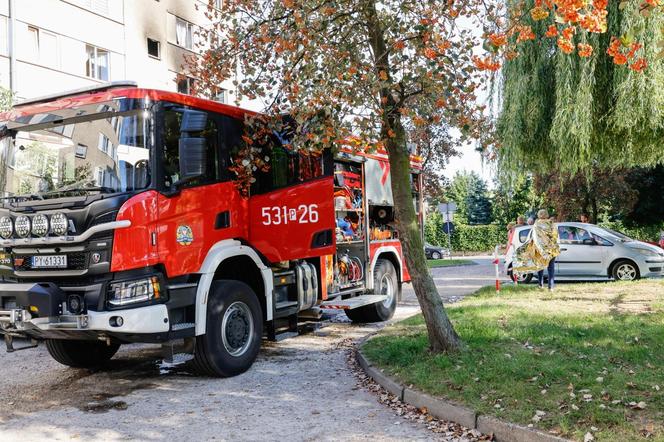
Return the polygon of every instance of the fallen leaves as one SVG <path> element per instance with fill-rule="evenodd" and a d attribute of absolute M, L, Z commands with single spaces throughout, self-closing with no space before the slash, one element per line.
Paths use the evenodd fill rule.
<path fill-rule="evenodd" d="M 431 415 L 426 407 L 419 408 L 402 402 L 395 396 L 385 390 L 368 376 L 357 363 L 355 356 L 355 351 L 351 349 L 347 355 L 347 362 L 355 376 L 356 380 L 355 389 L 363 389 L 376 395 L 378 402 L 389 408 L 398 416 L 411 422 L 422 424 L 430 431 L 436 434 L 435 438 L 447 441 L 460 441 L 469 442 L 488 441 L 494 438 L 490 435 L 484 435 L 475 429 L 469 429 L 458 424 L 451 422 L 440 420 Z M 402 423 L 398 421 L 394 425 L 399 425 Z"/>

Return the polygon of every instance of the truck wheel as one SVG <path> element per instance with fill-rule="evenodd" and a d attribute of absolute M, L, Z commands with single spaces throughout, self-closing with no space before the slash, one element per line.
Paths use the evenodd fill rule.
<path fill-rule="evenodd" d="M 115 344 L 107 345 L 105 342 L 97 341 L 63 340 L 49 339 L 45 341 L 47 349 L 52 358 L 61 364 L 77 368 L 98 368 L 104 366 L 116 353 L 121 345 Z"/>
<path fill-rule="evenodd" d="M 213 281 L 208 301 L 206 331 L 204 335 L 196 337 L 196 343 L 193 364 L 195 370 L 204 375 L 219 377 L 227 377 L 237 375 L 246 371 L 253 363 L 259 351 L 262 337 L 263 316 L 260 304 L 257 297 L 249 286 L 239 281 Z"/>
<path fill-rule="evenodd" d="M 346 315 L 354 322 L 364 323 L 371 322 L 379 322 L 389 320 L 393 315 L 395 311 L 398 298 L 401 292 L 401 284 L 399 283 L 396 271 L 393 265 L 389 260 L 383 259 L 378 259 L 374 271 L 374 293 L 380 295 L 387 295 L 388 297 L 384 302 L 380 302 L 361 307 L 355 309 L 345 310 Z"/>

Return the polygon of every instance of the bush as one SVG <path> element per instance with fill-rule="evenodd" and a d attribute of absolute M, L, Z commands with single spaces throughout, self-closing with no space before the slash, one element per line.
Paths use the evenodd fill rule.
<path fill-rule="evenodd" d="M 480 225 L 469 225 L 454 223 L 454 232 L 451 239 L 452 251 L 475 252 L 492 252 L 497 244 L 504 244 L 507 242 L 507 232 L 505 227 L 496 224 Z M 427 219 L 425 226 L 425 238 L 427 242 L 438 246 L 447 247 L 448 241 L 447 236 L 443 229 L 444 224 L 442 217 L 439 213 L 433 213 Z"/>
<path fill-rule="evenodd" d="M 613 222 L 603 222 L 599 223 L 600 226 L 621 232 L 630 237 L 642 241 L 658 242 L 660 237 L 660 232 L 664 230 L 664 224 L 656 225 L 627 227 L 619 221 Z"/>

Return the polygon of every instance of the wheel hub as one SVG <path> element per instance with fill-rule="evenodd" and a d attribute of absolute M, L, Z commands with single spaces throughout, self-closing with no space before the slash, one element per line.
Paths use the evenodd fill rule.
<path fill-rule="evenodd" d="M 394 288 L 392 280 L 388 274 L 384 274 L 381 279 L 380 282 L 379 294 L 387 297 L 383 303 L 385 307 L 389 308 L 393 301 L 394 295 Z"/>
<path fill-rule="evenodd" d="M 636 270 L 631 265 L 627 264 L 623 264 L 618 267 L 617 272 L 618 279 L 623 280 L 633 280 L 636 276 Z"/>
<path fill-rule="evenodd" d="M 233 356 L 240 356 L 246 352 L 250 345 L 254 325 L 252 316 L 248 306 L 242 302 L 235 302 L 225 311 L 222 323 L 222 341 L 227 351 Z"/>

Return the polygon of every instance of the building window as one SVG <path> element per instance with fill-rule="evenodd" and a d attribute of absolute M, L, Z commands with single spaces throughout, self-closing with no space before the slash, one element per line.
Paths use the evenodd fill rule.
<path fill-rule="evenodd" d="M 154 40 L 150 38 L 147 38 L 147 47 L 148 55 L 154 58 L 160 59 L 160 43 L 158 40 Z"/>
<path fill-rule="evenodd" d="M 28 51 L 27 56 L 30 60 L 37 61 L 39 57 L 39 29 L 35 27 L 28 26 L 28 38 L 27 47 Z"/>
<path fill-rule="evenodd" d="M 107 15 L 109 14 L 109 0 L 76 0 L 75 3 L 85 8 L 100 14 Z"/>
<path fill-rule="evenodd" d="M 41 31 L 39 37 L 39 42 L 40 60 L 42 64 L 52 67 L 58 67 L 58 54 L 57 35 L 47 32 Z"/>
<path fill-rule="evenodd" d="M 221 88 L 220 87 L 215 95 L 215 100 L 221 103 L 227 104 L 228 102 L 228 91 L 225 89 Z"/>
<path fill-rule="evenodd" d="M 4 16 L 0 16 L 0 55 L 8 55 L 8 19 Z"/>
<path fill-rule="evenodd" d="M 182 19 L 176 17 L 176 44 L 187 49 L 192 50 L 193 48 L 193 24 L 186 21 Z"/>
<path fill-rule="evenodd" d="M 87 58 L 86 65 L 86 75 L 89 77 L 104 81 L 108 81 L 110 77 L 109 74 L 109 53 L 107 50 L 101 49 L 91 45 L 86 45 Z"/>
<path fill-rule="evenodd" d="M 195 80 L 194 78 L 183 76 L 179 76 L 177 80 L 177 92 L 179 93 L 191 95 L 193 91 Z"/>

